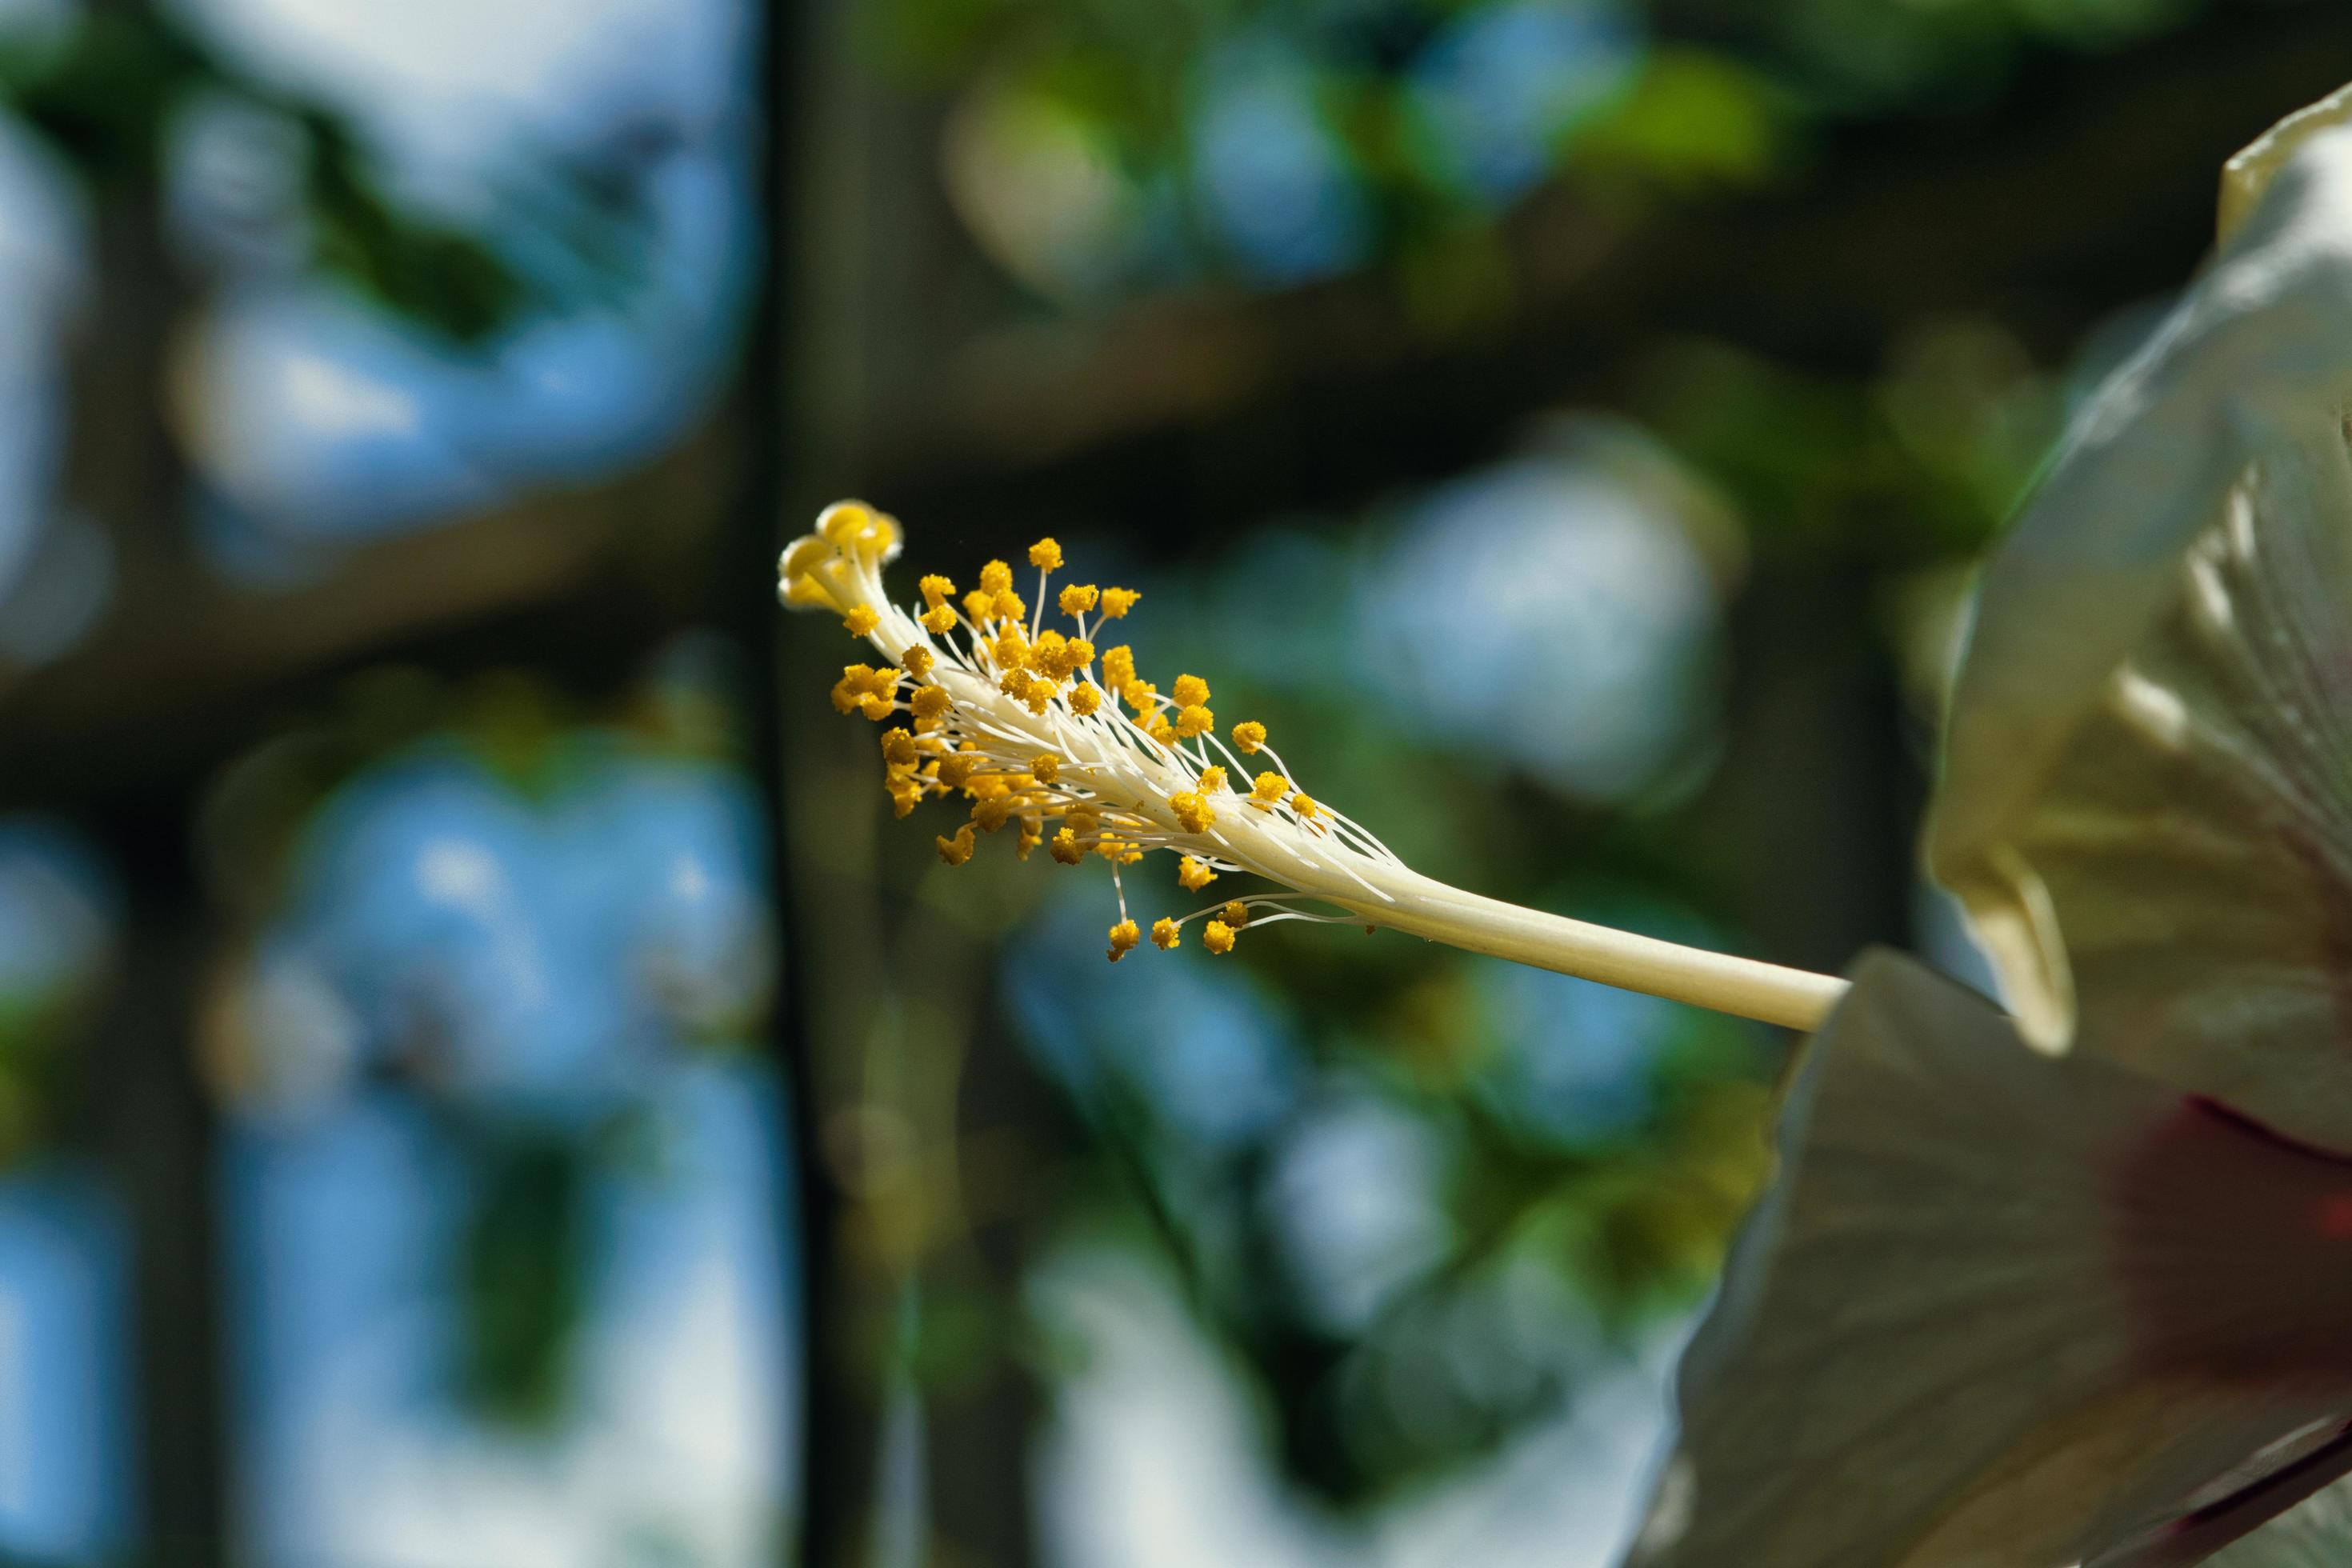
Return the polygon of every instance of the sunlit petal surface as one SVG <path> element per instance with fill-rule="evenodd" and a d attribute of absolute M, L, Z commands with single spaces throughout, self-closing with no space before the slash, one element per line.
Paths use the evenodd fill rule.
<path fill-rule="evenodd" d="M 2352 1415 L 2352 1367 L 2339 1329 L 2352 1279 L 2352 1161 L 2311 1150 L 2095 1055 L 2048 1058 L 2028 1050 L 1991 1005 L 1902 958 L 1865 959 L 1853 994 L 1816 1041 L 1789 1104 L 1780 1184 L 1741 1237 L 1722 1298 L 1684 1365 L 1684 1447 L 1663 1482 L 1639 1563 L 1804 1568 L 1836 1563 L 1916 1568 L 1967 1563 L 2070 1563 L 2166 1539 L 2190 1511 L 2226 1501 L 2342 1433 Z"/>
<path fill-rule="evenodd" d="M 1934 868 L 1969 903 L 2027 1037 L 2050 1049 L 2075 1040 L 2228 1101 L 2288 1132 L 2352 1149 L 2352 1066 L 2342 1045 L 2352 1005 L 2352 461 L 2341 419 L 2352 385 L 2352 130 L 2315 139 L 2173 318 L 2087 407 L 2042 491 L 1988 573 L 1979 617 L 1955 697 L 1947 770 L 1930 836 Z"/>

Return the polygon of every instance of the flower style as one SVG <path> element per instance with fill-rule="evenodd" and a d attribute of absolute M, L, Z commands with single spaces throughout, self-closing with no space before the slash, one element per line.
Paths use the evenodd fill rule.
<path fill-rule="evenodd" d="M 1181 889 L 1195 894 L 1229 874 L 1255 875 L 1278 889 L 1226 898 L 1148 926 L 1154 947 L 1173 950 L 1194 921 L 1210 954 L 1231 953 L 1243 931 L 1292 919 L 1392 929 L 1480 952 L 1798 1027 L 1813 1027 L 1845 987 L 1842 980 L 1676 945 L 1479 897 L 1416 874 L 1354 819 L 1301 790 L 1258 721 L 1236 722 L 1221 739 L 1207 680 L 1181 673 L 1164 693 L 1140 675 L 1130 646 L 1097 648 L 1096 640 L 1139 603 L 1134 591 L 1076 583 L 1052 589 L 1064 555 L 1055 540 L 1039 540 L 1027 553 L 1037 574 L 1035 605 L 1023 599 L 1008 563 L 990 561 L 969 593 L 936 574 L 919 579 L 919 605 L 889 601 L 881 576 L 902 545 L 897 521 L 856 500 L 834 504 L 781 557 L 780 596 L 789 607 L 832 611 L 886 661 L 846 665 L 832 693 L 836 709 L 881 723 L 886 788 L 901 817 L 929 797 L 969 799 L 969 820 L 934 842 L 948 866 L 969 862 L 980 835 L 1013 827 L 1020 858 L 1043 843 L 1055 861 L 1075 867 L 1094 857 L 1109 863 L 1118 918 L 1108 929 L 1108 958 L 1116 963 L 1143 944 L 1146 928 L 1130 914 L 1123 871 L 1156 850 L 1176 855 Z"/>
<path fill-rule="evenodd" d="M 1893 955 L 1871 955 L 1806 1058 L 1783 1118 L 1780 1178 L 1737 1244 L 1724 1287 L 1682 1368 L 1683 1433 L 1633 1559 L 1653 1568 L 2047 1568 L 2220 1563 L 2237 1568 L 2352 1563 L 2352 88 L 2278 125 L 2225 171 L 2221 250 L 2150 343 L 2084 406 L 2047 479 L 1990 565 L 1958 685 L 1927 843 L 1931 868 L 1964 900 L 1996 963 L 2013 1016 Z"/>

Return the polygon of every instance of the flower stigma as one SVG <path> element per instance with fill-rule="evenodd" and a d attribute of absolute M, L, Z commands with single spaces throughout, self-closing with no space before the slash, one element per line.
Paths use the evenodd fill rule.
<path fill-rule="evenodd" d="M 1127 617 L 1142 595 L 1123 586 L 1052 584 L 1066 559 L 1055 539 L 1039 539 L 1026 554 L 1036 574 L 1034 607 L 1014 589 L 1013 569 L 1003 560 L 987 562 L 969 594 L 943 574 L 922 575 L 916 604 L 892 603 L 882 578 L 904 540 L 897 520 L 858 500 L 833 504 L 781 556 L 779 597 L 787 607 L 833 613 L 886 662 L 847 664 L 831 691 L 835 709 L 883 725 L 884 786 L 899 817 L 930 799 L 965 802 L 969 819 L 934 842 L 949 867 L 969 862 L 981 835 L 1014 827 L 1019 858 L 1044 842 L 1055 864 L 1108 863 L 1118 917 L 1108 928 L 1108 957 L 1115 963 L 1144 942 L 1144 928 L 1129 913 L 1125 869 L 1164 849 L 1176 858 L 1176 884 L 1195 894 L 1223 875 L 1253 876 L 1275 886 L 1150 922 L 1151 945 L 1171 952 L 1194 921 L 1211 954 L 1231 953 L 1241 932 L 1287 920 L 1385 927 L 1474 951 L 1799 1028 L 1813 1028 L 1845 989 L 1840 979 L 1691 948 L 1486 899 L 1419 875 L 1360 823 L 1300 788 L 1261 721 L 1246 718 L 1221 733 L 1207 679 L 1180 672 L 1165 689 L 1141 678 L 1132 646 L 1097 647 L 1111 621 Z"/>

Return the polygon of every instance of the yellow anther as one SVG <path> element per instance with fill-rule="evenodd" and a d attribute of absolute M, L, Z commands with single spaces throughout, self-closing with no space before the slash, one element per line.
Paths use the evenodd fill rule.
<path fill-rule="evenodd" d="M 1255 776 L 1250 799 L 1251 804 L 1267 809 L 1280 801 L 1288 791 L 1288 782 L 1282 774 L 1265 771 Z"/>
<path fill-rule="evenodd" d="M 1049 752 L 1040 753 L 1031 760 L 1030 771 L 1034 780 L 1040 784 L 1052 784 L 1057 780 L 1061 760 L 1057 754 Z"/>
<path fill-rule="evenodd" d="M 920 688 L 914 692 L 910 700 L 912 712 L 918 720 L 929 721 L 944 718 L 952 708 L 952 700 L 943 688 L 934 685 Z"/>
<path fill-rule="evenodd" d="M 1120 686 L 1120 696 L 1140 716 L 1153 712 L 1156 708 L 1156 688 L 1152 683 L 1131 678 Z"/>
<path fill-rule="evenodd" d="M 1003 671 L 998 682 L 1000 690 L 1018 700 L 1026 702 L 1034 679 L 1025 669 L 1014 668 Z"/>
<path fill-rule="evenodd" d="M 1115 586 L 1104 588 L 1101 596 L 1101 605 L 1104 616 L 1110 618 L 1119 618 L 1125 616 L 1141 596 L 1139 592 Z"/>
<path fill-rule="evenodd" d="M 1146 722 L 1144 727 L 1147 734 L 1154 741 L 1164 746 L 1171 747 L 1177 742 L 1178 737 L 1174 727 L 1164 715 L 1155 715 Z"/>
<path fill-rule="evenodd" d="M 1059 569 L 1063 564 L 1063 553 L 1057 541 L 1051 537 L 1045 537 L 1032 544 L 1027 552 L 1031 565 L 1048 571 Z"/>
<path fill-rule="evenodd" d="M 1186 790 L 1169 796 L 1170 805 L 1182 829 L 1189 834 L 1204 834 L 1215 819 L 1215 813 L 1199 792 Z"/>
<path fill-rule="evenodd" d="M 1214 730 L 1214 717 L 1213 711 L 1205 707 L 1195 704 L 1181 707 L 1177 714 L 1176 726 L 1178 732 L 1185 739 L 1192 739 Z"/>
<path fill-rule="evenodd" d="M 843 620 L 844 626 L 855 636 L 865 637 L 872 633 L 878 625 L 880 616 L 870 605 L 859 605 L 852 607 Z"/>
<path fill-rule="evenodd" d="M 919 589 L 927 605 L 935 608 L 944 605 L 955 595 L 957 591 L 952 581 L 944 574 L 924 574 L 919 581 Z"/>
<path fill-rule="evenodd" d="M 1099 597 L 1098 588 L 1091 584 L 1069 584 L 1059 590 L 1058 602 L 1060 609 L 1066 614 L 1078 616 L 1093 610 Z"/>
<path fill-rule="evenodd" d="M 982 569 L 979 578 L 980 588 L 992 595 L 1009 590 L 1013 582 L 1012 571 L 1008 563 L 1000 559 L 988 562 Z"/>
<path fill-rule="evenodd" d="M 919 617 L 919 624 L 934 635 L 943 636 L 952 631 L 957 624 L 957 617 L 952 606 L 942 605 L 928 610 Z"/>
<path fill-rule="evenodd" d="M 843 677 L 831 689 L 831 699 L 837 710 L 845 715 L 857 710 L 861 698 L 868 694 L 875 672 L 870 666 L 860 663 L 844 667 Z"/>
<path fill-rule="evenodd" d="M 961 866 L 970 859 L 975 847 L 974 830 L 970 823 L 961 826 L 952 839 L 942 836 L 935 836 L 935 845 L 941 859 L 950 867 Z"/>
<path fill-rule="evenodd" d="M 1077 686 L 1068 695 L 1068 704 L 1073 712 L 1080 717 L 1090 716 L 1099 708 L 1102 694 L 1099 689 L 1089 683 Z"/>
<path fill-rule="evenodd" d="M 1041 822 L 1034 818 L 1024 817 L 1019 824 L 1019 834 L 1015 848 L 1016 859 L 1024 862 L 1043 837 Z"/>
<path fill-rule="evenodd" d="M 1254 754 L 1264 746 L 1267 739 L 1267 729 L 1263 723 L 1254 721 L 1246 721 L 1236 724 L 1230 733 L 1237 749 L 1245 754 Z"/>
<path fill-rule="evenodd" d="M 1075 673 L 1085 668 L 1094 660 L 1096 650 L 1092 641 L 1082 637 L 1066 639 L 1063 658 L 1066 667 L 1066 673 Z"/>
<path fill-rule="evenodd" d="M 1011 817 L 1016 803 L 1014 797 L 1008 794 L 990 795 L 976 801 L 971 809 L 971 822 L 982 831 L 993 833 L 1001 829 Z"/>
<path fill-rule="evenodd" d="M 864 697 L 859 702 L 859 709 L 863 715 L 869 720 L 878 722 L 887 720 L 897 710 L 895 703 L 890 697 L 878 692 L 872 692 Z"/>
<path fill-rule="evenodd" d="M 1199 777 L 1197 788 L 1204 794 L 1223 793 L 1228 790 L 1227 774 L 1225 769 L 1221 766 L 1212 765 L 1203 769 Z"/>
<path fill-rule="evenodd" d="M 894 766 L 913 767 L 919 760 L 912 734 L 903 728 L 893 728 L 884 732 L 881 738 L 881 748 L 887 763 Z"/>
<path fill-rule="evenodd" d="M 1058 691 L 1058 683 L 1050 679 L 1034 679 L 1024 700 L 1033 715 L 1043 717 L 1048 710 Z"/>
<path fill-rule="evenodd" d="M 1163 951 L 1173 950 L 1181 944 L 1181 933 L 1177 923 L 1172 918 L 1160 917 L 1153 924 L 1150 934 L 1153 944 Z"/>
<path fill-rule="evenodd" d="M 1058 632 L 1047 630 L 1042 633 L 1031 648 L 1029 662 L 1032 668 L 1058 679 L 1066 677 L 1069 672 L 1064 666 L 1066 650 L 1066 639 Z"/>
<path fill-rule="evenodd" d="M 1204 679 L 1191 674 L 1182 674 L 1178 677 L 1171 689 L 1171 698 L 1181 708 L 1204 704 L 1210 700 L 1210 689 Z"/>
<path fill-rule="evenodd" d="M 1018 626 L 1007 626 L 991 646 L 991 653 L 1001 668 L 1009 671 L 1024 668 L 1029 664 L 1031 648 Z"/>
<path fill-rule="evenodd" d="M 1053 859 L 1063 865 L 1075 866 L 1081 863 L 1087 852 L 1078 843 L 1075 832 L 1066 826 L 1056 833 L 1048 844 L 1049 852 Z"/>
<path fill-rule="evenodd" d="M 1026 615 L 1025 602 L 1015 593 L 1007 589 L 995 593 L 992 602 L 992 613 L 1000 618 L 1018 621 Z"/>
<path fill-rule="evenodd" d="M 1124 919 L 1108 928 L 1109 946 L 1108 955 L 1111 963 L 1116 963 L 1140 943 L 1140 933 L 1135 921 L 1130 919 Z"/>
<path fill-rule="evenodd" d="M 962 600 L 967 618 L 976 626 L 992 617 L 994 605 L 994 595 L 986 589 L 976 589 L 964 595 Z"/>
<path fill-rule="evenodd" d="M 1242 900 L 1234 900 L 1224 904 L 1220 913 L 1220 919 L 1232 929 L 1237 931 L 1246 924 L 1249 917 L 1248 908 Z"/>
<path fill-rule="evenodd" d="M 1102 656 L 1102 682 L 1111 689 L 1121 690 L 1138 679 L 1131 646 L 1118 644 Z"/>
<path fill-rule="evenodd" d="M 902 819 L 910 815 L 925 793 L 921 784 L 909 776 L 901 774 L 886 779 L 886 787 L 893 802 L 894 816 Z"/>
<path fill-rule="evenodd" d="M 1236 935 L 1230 926 L 1221 920 L 1210 920 L 1203 930 L 1203 944 L 1211 953 L 1221 955 L 1228 953 L 1233 950 Z"/>
<path fill-rule="evenodd" d="M 958 752 L 941 759 L 938 765 L 938 780 L 945 787 L 950 789 L 965 788 L 982 760 L 979 754 L 971 752 Z"/>
<path fill-rule="evenodd" d="M 1186 856 L 1180 858 L 1179 883 L 1186 891 L 1198 891 L 1217 879 L 1218 874 L 1204 862 L 1193 857 Z"/>
<path fill-rule="evenodd" d="M 1318 816 L 1318 806 L 1313 799 L 1301 791 L 1293 793 L 1289 799 L 1289 803 L 1296 813 L 1305 821 L 1316 821 Z"/>

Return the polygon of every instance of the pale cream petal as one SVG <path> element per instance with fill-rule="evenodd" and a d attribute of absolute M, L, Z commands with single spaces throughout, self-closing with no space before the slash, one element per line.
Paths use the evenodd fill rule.
<path fill-rule="evenodd" d="M 2027 1037 L 2045 1047 L 2076 1044 L 2219 1100 L 2294 1135 L 2352 1151 L 2352 451 L 2339 425 L 2329 440 L 2273 455 L 2231 493 L 2221 515 L 2173 567 L 2179 592 L 2074 723 L 2033 795 L 1973 858 L 1940 868 L 1976 910 Z"/>
<path fill-rule="evenodd" d="M 1633 1562 L 1661 1568 L 2056 1568 L 2165 1537 L 2190 1510 L 2226 1497 L 2341 1429 L 2352 1412 L 2352 1349 L 2342 1344 L 2341 1309 L 2352 1284 L 2352 1163 L 2308 1152 L 2102 1058 L 2034 1054 L 1989 1004 L 1905 959 L 1874 954 L 1856 970 L 1854 990 L 1809 1050 L 1784 1121 L 1781 1178 L 1737 1245 L 1722 1294 L 1686 1355 L 1680 1386 L 1685 1430 Z"/>
<path fill-rule="evenodd" d="M 2100 1011 L 2145 1031 L 2185 1009 L 2256 1010 L 2273 1031 L 2302 1026 L 2320 987 L 2307 960 L 2316 942 L 2307 886 L 2282 893 L 2281 847 L 2270 835 L 2284 810 L 2321 840 L 2323 862 L 2352 840 L 2352 788 L 2332 753 L 2338 717 L 2352 709 L 2352 485 L 2343 421 L 2352 404 L 2352 132 L 2321 115 L 2274 139 L 2286 156 L 2249 165 L 2242 186 L 2263 196 L 2153 341 L 2084 407 L 2044 483 L 1989 567 L 1958 686 L 1928 843 L 1931 868 L 1967 902 L 1988 938 L 2021 1028 L 2044 1049 L 2071 1043 L 2077 1016 Z M 2222 878 L 2208 913 L 2167 889 L 2167 907 L 2127 912 L 2160 879 L 2134 866 L 2135 835 L 2155 827 L 2167 873 Z M 2219 994 L 2244 977 L 2234 950 L 2209 963 L 2207 936 L 2254 908 L 2263 916 L 2244 929 L 2269 954 L 2262 995 L 2225 1006 Z M 2170 977 L 2186 998 L 2094 994 L 2112 969 L 2088 951 L 2114 940 L 2129 942 L 2136 976 Z M 2153 767 L 2186 793 L 2154 795 L 2132 777 Z M 2281 782 L 2319 795 L 2281 807 Z M 2245 702 L 2288 704 L 2274 715 L 2238 711 Z"/>

